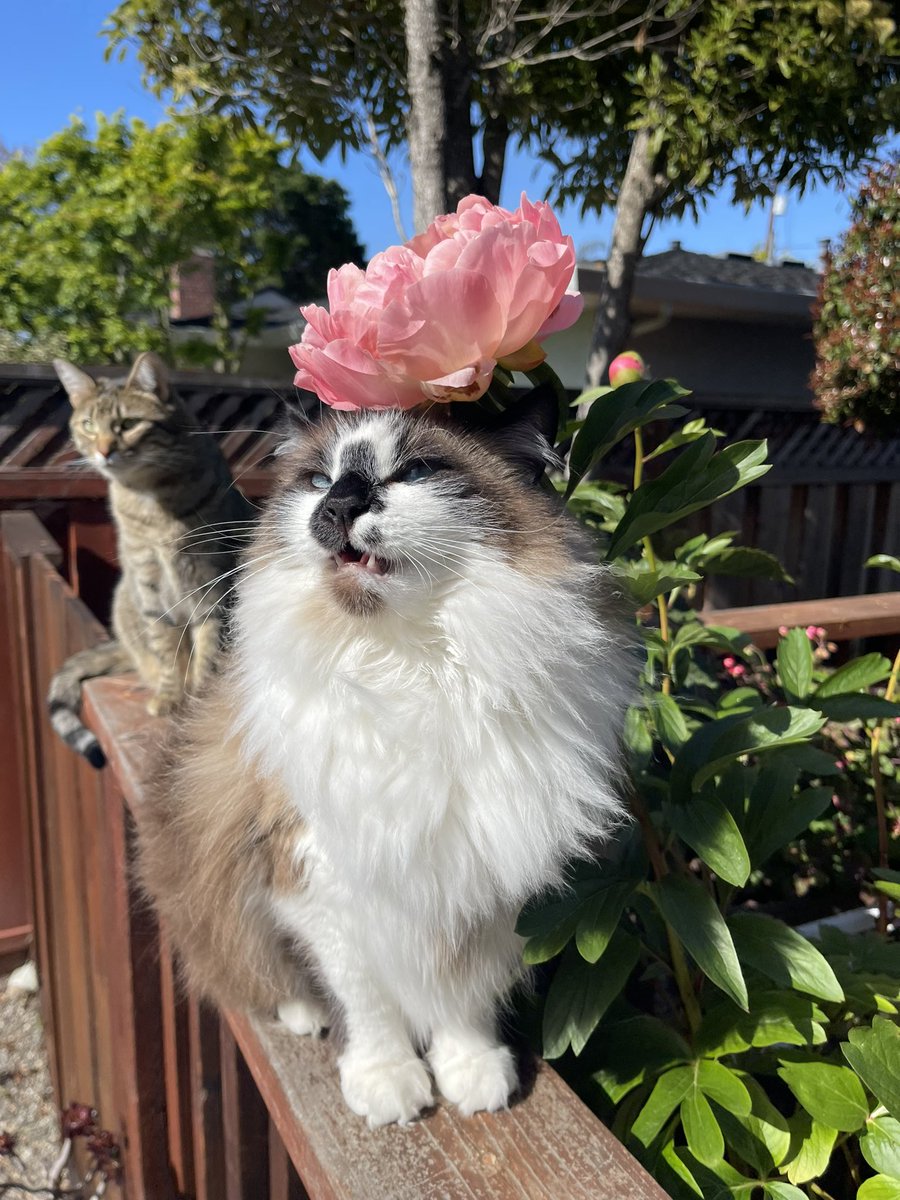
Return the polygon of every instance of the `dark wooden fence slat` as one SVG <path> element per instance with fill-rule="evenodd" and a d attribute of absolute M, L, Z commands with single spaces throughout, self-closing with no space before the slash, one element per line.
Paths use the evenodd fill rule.
<path fill-rule="evenodd" d="M 254 1200 L 266 1197 L 269 1191 L 268 1145 L 269 1141 L 269 1116 L 246 1063 L 239 1050 L 227 1022 L 220 1023 L 221 1080 L 224 1147 L 225 1155 L 225 1200 Z"/>
<path fill-rule="evenodd" d="M 295 1170 L 274 1122 L 269 1118 L 269 1144 L 268 1148 L 269 1170 L 269 1200 L 309 1200 L 309 1196 Z"/>
<path fill-rule="evenodd" d="M 192 1112 L 192 1138 L 194 1150 L 195 1200 L 223 1200 L 225 1193 L 224 1153 L 220 1067 L 219 1016 L 193 996 L 188 999 L 188 1016 L 190 1067 L 190 1088 Z"/>
<path fill-rule="evenodd" d="M 169 1156 L 175 1185 L 180 1194 L 195 1195 L 194 1151 L 190 1094 L 184 1083 L 190 1079 L 191 1066 L 188 1003 L 178 979 L 170 948 L 161 930 L 159 951 L 160 992 L 163 1030 L 162 1050 L 164 1069 Z"/>

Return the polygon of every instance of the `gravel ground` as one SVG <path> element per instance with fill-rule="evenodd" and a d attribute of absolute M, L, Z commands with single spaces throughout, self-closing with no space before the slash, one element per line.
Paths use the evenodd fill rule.
<path fill-rule="evenodd" d="M 7 987 L 8 976 L 0 976 L 0 1129 L 16 1136 L 16 1153 L 22 1165 L 8 1158 L 0 1158 L 0 1181 L 23 1179 L 34 1185 L 46 1183 L 48 1171 L 60 1147 L 59 1118 L 52 1093 L 39 1008 L 39 997 L 35 994 L 24 995 L 11 993 Z M 19 1200 L 27 1195 L 20 1188 L 3 1191 L 3 1196 Z"/>

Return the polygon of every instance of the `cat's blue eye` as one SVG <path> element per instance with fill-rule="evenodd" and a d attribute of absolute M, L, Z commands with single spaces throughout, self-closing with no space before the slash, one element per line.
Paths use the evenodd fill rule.
<path fill-rule="evenodd" d="M 332 484 L 332 480 L 323 473 L 313 473 L 310 477 L 309 482 L 312 487 L 319 490 L 329 490 Z"/>
<path fill-rule="evenodd" d="M 410 484 L 418 482 L 433 475 L 436 469 L 433 465 L 425 462 L 417 462 L 397 475 L 397 481 Z"/>

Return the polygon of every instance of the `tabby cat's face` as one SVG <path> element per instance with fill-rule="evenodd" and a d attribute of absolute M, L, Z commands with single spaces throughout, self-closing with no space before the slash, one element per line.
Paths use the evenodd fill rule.
<path fill-rule="evenodd" d="M 94 379 L 70 364 L 58 360 L 55 365 L 60 378 L 68 393 L 73 409 L 69 424 L 72 439 L 81 456 L 107 478 L 130 482 L 145 477 L 150 481 L 155 475 L 172 470 L 174 449 L 180 439 L 178 404 L 169 395 L 162 364 L 153 355 L 141 355 L 126 380 Z"/>
<path fill-rule="evenodd" d="M 265 522 L 282 562 L 313 570 L 329 593 L 347 611 L 370 615 L 385 607 L 402 611 L 412 602 L 469 575 L 473 567 L 491 561 L 541 562 L 540 570 L 549 567 L 559 554 L 559 528 L 551 507 L 531 483 L 549 455 L 549 446 L 533 425 L 506 429 L 497 437 L 472 433 L 423 417 L 392 411 L 375 413 L 327 414 L 319 425 L 309 426 L 283 453 L 280 483 Z"/>

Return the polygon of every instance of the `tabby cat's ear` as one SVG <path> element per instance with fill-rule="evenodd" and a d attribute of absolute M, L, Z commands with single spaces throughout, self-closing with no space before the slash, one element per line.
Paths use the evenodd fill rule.
<path fill-rule="evenodd" d="M 531 393 L 502 413 L 492 414 L 469 402 L 452 404 L 453 417 L 469 431 L 483 440 L 490 450 L 506 460 L 530 483 L 537 483 L 547 468 L 561 465 L 553 449 L 559 420 L 559 406 L 556 392 L 546 383 L 533 389 Z"/>
<path fill-rule="evenodd" d="M 152 352 L 144 352 L 137 357 L 128 376 L 125 386 L 129 388 L 133 387 L 157 395 L 160 400 L 164 402 L 169 398 L 169 384 L 167 368 L 158 355 Z"/>
<path fill-rule="evenodd" d="M 84 372 L 66 360 L 54 359 L 53 366 L 60 381 L 69 398 L 72 407 L 76 408 L 95 394 L 96 386 L 94 380 Z"/>

